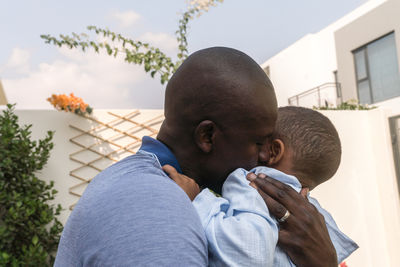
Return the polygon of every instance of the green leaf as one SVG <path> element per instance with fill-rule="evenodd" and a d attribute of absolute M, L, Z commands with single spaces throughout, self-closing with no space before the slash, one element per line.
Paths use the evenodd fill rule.
<path fill-rule="evenodd" d="M 147 73 L 151 68 L 150 64 L 146 63 L 145 62 L 144 68 Z"/>
<path fill-rule="evenodd" d="M 4 252 L 1 254 L 3 259 L 7 261 L 10 257 L 10 255 L 5 252 Z"/>
<path fill-rule="evenodd" d="M 0 167 L 1 171 L 0 182 L 0 266 L 52 266 L 54 259 L 53 255 L 56 251 L 63 225 L 55 217 L 60 213 L 61 206 L 48 203 L 54 198 L 54 183 L 48 183 L 36 177 L 38 171 L 46 164 L 53 146 L 52 140 L 53 132 L 49 131 L 44 139 L 31 140 L 31 125 L 19 125 L 18 118 L 14 113 L 14 105 L 9 105 L 0 115 Z M 40 244 L 39 240 L 45 240 L 44 244 Z"/>
<path fill-rule="evenodd" d="M 111 55 L 113 52 L 109 44 L 108 45 L 106 42 L 105 47 L 107 51 L 108 55 Z"/>
<path fill-rule="evenodd" d="M 162 70 L 166 75 L 159 78 L 162 84 L 167 82 L 172 73 L 176 71 L 179 66 L 188 55 L 188 49 L 187 32 L 189 28 L 189 24 L 190 20 L 201 15 L 205 11 L 197 6 L 189 6 L 188 10 L 182 14 L 179 20 L 178 28 L 175 32 L 179 50 L 177 56 L 178 60 L 173 62 L 171 58 L 167 56 L 157 47 L 153 47 L 147 43 L 125 37 L 118 33 L 113 32 L 106 28 L 104 29 L 92 25 L 87 26 L 87 30 L 92 32 L 98 36 L 93 38 L 90 42 L 89 35 L 84 33 L 80 34 L 72 33 L 71 36 L 65 35 L 61 35 L 57 38 L 50 35 L 42 34 L 40 37 L 47 43 L 61 47 L 66 46 L 72 49 L 79 48 L 85 53 L 90 45 L 98 54 L 101 49 L 105 49 L 108 55 L 116 57 L 119 51 L 117 47 L 122 46 L 122 50 L 125 54 L 124 60 L 128 63 L 140 65 L 145 62 L 144 70 L 148 73 L 151 69 L 150 75 L 154 78 L 156 73 L 154 71 Z M 100 43 L 97 41 L 99 35 L 106 37 L 114 44 Z M 217 3 L 222 2 L 222 0 L 210 0 L 209 8 Z M 87 42 L 81 40 L 88 40 Z"/>
<path fill-rule="evenodd" d="M 37 236 L 35 235 L 32 239 L 32 244 L 35 245 L 37 244 L 39 240 Z"/>

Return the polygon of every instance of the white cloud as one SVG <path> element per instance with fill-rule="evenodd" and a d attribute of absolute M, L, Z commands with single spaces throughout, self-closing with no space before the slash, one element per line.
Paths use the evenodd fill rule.
<path fill-rule="evenodd" d="M 83 53 L 77 50 L 70 50 L 66 48 L 59 49 L 61 54 L 61 58 L 49 63 L 41 63 L 29 72 L 25 74 L 21 74 L 16 78 L 8 78 L 3 76 L 3 83 L 6 95 L 10 103 L 18 103 L 17 107 L 26 109 L 33 108 L 51 108 L 50 104 L 45 99 L 54 93 L 58 94 L 63 93 L 68 94 L 72 92 L 77 96 L 82 97 L 83 100 L 95 108 L 162 108 L 164 90 L 157 77 L 153 79 L 143 71 L 141 66 L 137 66 L 125 63 L 122 57 L 113 58 L 103 53 L 99 54 L 92 52 Z M 18 57 L 15 57 L 15 63 L 18 63 Z"/>
<path fill-rule="evenodd" d="M 13 49 L 9 58 L 6 64 L 3 68 L 11 69 L 15 72 L 20 73 L 25 73 L 29 72 L 29 67 L 30 53 L 28 50 L 19 48 L 13 48 Z"/>
<path fill-rule="evenodd" d="M 163 108 L 164 87 L 160 84 L 158 75 L 153 79 L 144 71 L 142 66 L 138 66 L 124 62 L 122 54 L 116 58 L 106 55 L 104 51 L 98 54 L 91 50 L 85 53 L 79 50 L 72 50 L 65 48 L 58 48 L 60 55 L 58 59 L 52 62 L 43 62 L 30 68 L 30 52 L 16 47 L 1 71 L 5 92 L 10 103 L 18 103 L 17 107 L 26 109 L 33 108 L 52 108 L 46 100 L 52 94 L 68 94 L 72 92 L 77 96 L 82 97 L 84 101 L 95 108 Z M 157 33 L 147 32 L 137 38 L 159 48 L 169 56 L 176 57 L 177 43 L 174 36 L 164 33 Z M 105 41 L 104 37 L 98 36 L 98 42 Z"/>
<path fill-rule="evenodd" d="M 160 48 L 161 51 L 165 52 L 168 56 L 172 56 L 176 55 L 178 49 L 178 45 L 177 41 L 175 37 L 169 34 L 165 33 L 160 33 L 146 32 L 137 39 L 146 42 L 147 42 L 152 46 Z"/>
<path fill-rule="evenodd" d="M 113 19 L 119 23 L 119 25 L 126 28 L 129 27 L 133 26 L 141 17 L 140 14 L 139 14 L 132 10 L 128 10 L 126 11 L 113 11 L 110 16 Z"/>

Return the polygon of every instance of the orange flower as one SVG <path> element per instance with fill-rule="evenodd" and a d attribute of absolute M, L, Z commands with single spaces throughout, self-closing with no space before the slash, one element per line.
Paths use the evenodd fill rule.
<path fill-rule="evenodd" d="M 92 108 L 82 100 L 82 98 L 77 97 L 72 93 L 68 96 L 64 94 L 58 95 L 52 94 L 52 96 L 46 99 L 58 110 L 63 110 L 67 112 L 69 111 L 74 113 L 83 115 L 87 113 L 89 114 L 92 112 Z"/>

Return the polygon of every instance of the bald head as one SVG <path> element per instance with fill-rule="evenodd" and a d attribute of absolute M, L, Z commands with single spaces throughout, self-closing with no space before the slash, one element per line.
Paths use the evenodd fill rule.
<path fill-rule="evenodd" d="M 172 77 L 167 86 L 165 98 L 165 120 L 157 138 L 168 145 L 176 156 L 184 172 L 195 179 L 201 185 L 209 187 L 218 192 L 224 180 L 229 173 L 238 167 L 251 168 L 255 166 L 260 159 L 260 148 L 266 141 L 268 135 L 272 133 L 277 115 L 277 105 L 273 86 L 264 72 L 256 62 L 244 53 L 234 49 L 222 47 L 214 47 L 195 52 L 187 58 Z"/>
<path fill-rule="evenodd" d="M 214 47 L 197 51 L 187 58 L 172 77 L 167 86 L 165 98 L 165 111 L 166 119 L 177 126 L 187 127 L 189 125 L 205 119 L 210 119 L 217 122 L 223 126 L 230 125 L 239 121 L 237 120 L 248 120 L 247 111 L 252 112 L 275 112 L 276 108 L 276 99 L 272 84 L 264 72 L 256 62 L 244 53 L 234 49 L 222 47 Z M 254 109 L 253 106 L 259 104 L 264 106 L 263 110 Z"/>

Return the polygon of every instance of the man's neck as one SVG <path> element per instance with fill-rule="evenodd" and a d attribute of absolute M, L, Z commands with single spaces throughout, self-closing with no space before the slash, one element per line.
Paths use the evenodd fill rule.
<path fill-rule="evenodd" d="M 190 145 L 185 145 L 184 140 L 178 141 L 176 138 L 169 135 L 162 131 L 160 133 L 156 136 L 157 140 L 161 142 L 169 148 L 176 158 L 180 166 L 183 173 L 187 176 L 193 179 L 200 185 L 203 183 L 199 177 L 196 167 L 201 164 L 196 164 L 196 158 L 195 153 Z"/>

